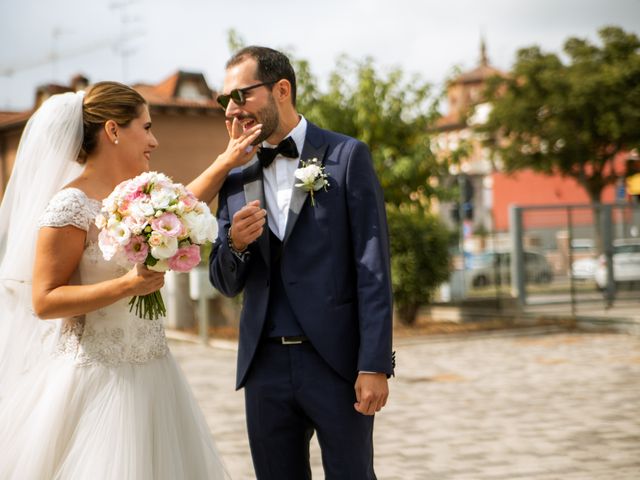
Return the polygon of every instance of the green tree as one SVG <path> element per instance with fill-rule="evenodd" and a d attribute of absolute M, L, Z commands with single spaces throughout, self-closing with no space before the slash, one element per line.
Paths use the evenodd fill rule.
<path fill-rule="evenodd" d="M 400 321 L 406 324 L 414 324 L 420 306 L 429 302 L 435 289 L 444 281 L 449 278 L 450 264 L 448 249 L 451 233 L 437 217 L 416 210 L 408 206 L 399 207 L 387 203 L 387 211 L 390 234 L 392 281 L 397 314 Z"/>
<path fill-rule="evenodd" d="M 385 193 L 385 201 L 398 206 L 409 203 L 428 208 L 432 198 L 447 194 L 442 190 L 430 184 L 430 178 L 446 175 L 447 165 L 437 162 L 431 150 L 428 128 L 437 117 L 437 102 L 433 100 L 430 85 L 416 76 L 406 79 L 402 71 L 397 68 L 386 73 L 379 72 L 371 58 L 358 61 L 342 56 L 330 76 L 326 93 L 318 90 L 315 81 L 309 89 L 304 79 L 300 79 L 302 91 L 312 93 L 308 95 L 300 94 L 299 109 L 306 117 L 324 127 L 358 138 L 367 144 L 371 150 L 375 167 Z"/>
<path fill-rule="evenodd" d="M 246 46 L 246 42 L 239 32 L 232 28 L 227 31 L 227 46 L 229 51 L 232 55 L 240 50 Z"/>
<path fill-rule="evenodd" d="M 450 258 L 448 251 L 449 233 L 443 223 L 428 211 L 433 198 L 446 196 L 449 192 L 430 183 L 430 178 L 447 176 L 447 165 L 437 161 L 430 148 L 431 140 L 427 129 L 437 117 L 437 102 L 432 99 L 429 85 L 416 76 L 407 80 L 401 70 L 395 69 L 385 74 L 380 72 L 370 57 L 359 62 L 343 56 L 331 74 L 326 92 L 320 91 L 306 64 L 296 63 L 301 91 L 297 107 L 310 120 L 326 128 L 352 136 L 365 142 L 371 150 L 374 166 L 384 192 L 389 222 L 394 299 L 398 317 L 404 324 L 414 324 L 420 306 L 428 302 L 437 286 L 448 279 Z"/>
<path fill-rule="evenodd" d="M 506 78 L 494 78 L 487 92 L 493 107 L 487 123 L 480 129 L 491 134 L 488 144 L 500 157 L 507 172 L 528 168 L 547 174 L 559 174 L 573 178 L 585 189 L 592 203 L 600 203 L 603 189 L 616 181 L 618 176 L 613 168 L 614 158 L 620 153 L 640 146 L 640 41 L 635 34 L 626 32 L 617 27 L 606 27 L 599 30 L 600 46 L 583 39 L 569 38 L 564 45 L 564 58 L 552 53 L 544 53 L 536 46 L 519 50 L 511 74 Z"/>

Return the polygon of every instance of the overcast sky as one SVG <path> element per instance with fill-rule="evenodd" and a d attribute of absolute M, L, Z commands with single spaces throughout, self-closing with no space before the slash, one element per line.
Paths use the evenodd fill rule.
<path fill-rule="evenodd" d="M 322 81 L 333 67 L 337 57 L 343 53 L 356 58 L 371 56 L 381 68 L 400 67 L 409 73 L 416 73 L 439 86 L 454 67 L 473 68 L 478 61 L 480 36 L 484 34 L 491 63 L 502 69 L 509 69 L 518 48 L 537 44 L 546 50 L 558 52 L 568 36 L 587 37 L 595 41 L 597 29 L 605 25 L 617 25 L 640 35 L 640 0 L 318 0 L 314 1 L 254 0 L 223 2 L 216 0 L 0 0 L 0 109 L 25 109 L 31 107 L 36 86 L 50 82 L 66 84 L 75 73 L 83 73 L 92 81 L 107 80 L 158 83 L 179 69 L 203 72 L 210 86 L 216 90 L 222 83 L 224 64 L 228 56 L 227 31 L 235 29 L 247 43 L 286 49 L 310 61 L 312 70 Z"/>

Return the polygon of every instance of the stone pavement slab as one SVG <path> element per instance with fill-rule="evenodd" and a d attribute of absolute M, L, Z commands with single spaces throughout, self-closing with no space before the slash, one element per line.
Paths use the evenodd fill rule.
<path fill-rule="evenodd" d="M 379 480 L 633 480 L 640 480 L 640 337 L 617 334 L 555 333 L 541 336 L 497 335 L 460 337 L 442 341 L 431 339 L 400 339 L 397 343 L 397 375 L 390 383 L 391 395 L 388 405 L 376 419 L 375 435 L 376 453 L 375 466 Z M 234 480 L 254 478 L 246 436 L 243 393 L 234 391 L 235 350 L 171 341 L 171 350 L 183 369 L 204 412 L 219 449 Z M 311 453 L 314 478 L 323 478 L 318 446 L 314 442 Z"/>

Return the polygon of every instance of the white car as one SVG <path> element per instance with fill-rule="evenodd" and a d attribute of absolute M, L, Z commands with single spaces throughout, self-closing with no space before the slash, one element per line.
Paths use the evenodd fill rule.
<path fill-rule="evenodd" d="M 613 245 L 613 279 L 616 284 L 631 282 L 640 282 L 640 240 L 616 240 Z M 602 289 L 606 288 L 607 282 L 607 276 L 606 259 L 604 255 L 600 255 L 596 268 L 594 278 L 598 287 Z"/>
<path fill-rule="evenodd" d="M 584 238 L 580 238 L 576 239 L 573 239 L 571 245 L 571 252 L 572 262 L 570 270 L 570 274 L 573 279 L 579 281 L 584 281 L 593 280 L 598 261 L 595 251 L 594 241 L 592 239 Z"/>
<path fill-rule="evenodd" d="M 476 288 L 496 284 L 508 285 L 510 282 L 511 271 L 510 267 L 511 257 L 511 252 L 507 251 L 500 252 L 487 252 L 474 255 L 469 259 L 468 266 L 468 270 L 465 274 L 471 286 Z M 524 253 L 525 280 L 528 282 L 539 283 L 548 283 L 552 281 L 553 277 L 553 272 L 550 264 L 542 253 L 526 251 Z"/>
<path fill-rule="evenodd" d="M 592 257 L 587 258 L 583 258 L 576 260 L 572 263 L 571 270 L 571 275 L 574 280 L 583 281 L 593 280 L 595 275 L 596 270 L 598 265 L 598 259 Z"/>

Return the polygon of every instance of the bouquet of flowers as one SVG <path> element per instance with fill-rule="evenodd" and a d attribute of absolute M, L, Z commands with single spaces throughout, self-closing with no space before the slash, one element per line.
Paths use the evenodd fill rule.
<path fill-rule="evenodd" d="M 99 230 L 99 247 L 106 261 L 116 257 L 134 264 L 143 263 L 150 269 L 158 271 L 174 270 L 180 272 L 188 272 L 200 262 L 200 244 L 214 241 L 216 233 L 216 222 L 206 203 L 200 201 L 181 184 L 172 182 L 166 175 L 155 172 L 146 172 L 134 178 L 123 182 L 102 202 L 102 208 L 95 221 Z M 156 319 L 166 312 L 161 293 L 158 291 L 148 295 L 133 297 L 129 303 L 131 312 L 135 306 L 137 316 L 143 318 Z"/>

